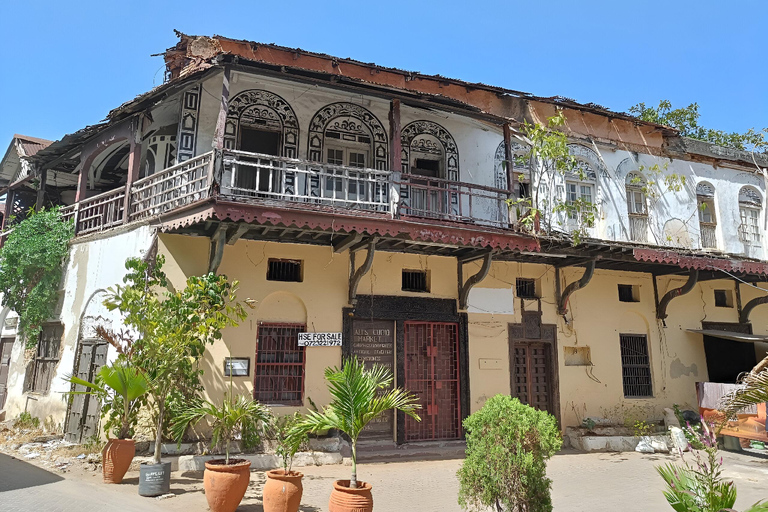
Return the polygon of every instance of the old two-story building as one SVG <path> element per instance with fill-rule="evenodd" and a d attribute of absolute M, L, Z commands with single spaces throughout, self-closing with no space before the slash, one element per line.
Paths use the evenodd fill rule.
<path fill-rule="evenodd" d="M 674 403 L 695 407 L 697 381 L 731 382 L 765 356 L 768 324 L 757 305 L 768 302 L 764 157 L 680 137 L 676 130 L 563 98 L 548 98 L 262 43 L 179 34 L 180 43 L 165 52 L 166 83 L 111 111 L 104 122 L 73 133 L 24 158 L 40 185 L 35 194 L 20 194 L 25 182 L 8 178 L 8 203 L 62 204 L 76 228 L 63 284 L 59 316 L 45 329 L 35 354 L 25 353 L 21 341 L 9 343 L 6 410 L 11 417 L 23 410 L 64 423 L 72 441 L 93 435 L 98 407 L 83 397 L 67 400 L 65 374 L 87 377 L 113 355 L 95 333 L 95 325 L 120 321 L 100 304 L 106 289 L 121 280 L 126 257 L 164 254 L 170 282 L 180 288 L 188 276 L 214 271 L 240 281 L 240 297 L 258 301 L 247 320 L 210 348 L 203 361 L 205 392 L 214 400 L 222 396 L 231 370 L 236 389 L 286 413 L 329 402 L 323 371 L 351 354 L 392 367 L 399 385 L 420 396 L 423 422 L 389 416 L 374 426 L 378 437 L 398 442 L 461 439 L 461 420 L 499 392 L 555 414 L 562 427 L 579 424 L 585 416 L 610 416 L 632 408 L 655 418 Z M 519 159 L 528 152 L 522 123 L 542 123 L 560 110 L 566 117 L 565 132 L 581 172 L 557 176 L 546 184 L 548 195 L 564 203 L 580 200 L 596 205 L 596 217 L 578 244 L 567 234 L 574 220 L 564 213 L 544 212 L 538 233 L 523 228 L 508 204 L 537 188 L 540 162 Z M 678 188 L 667 187 L 665 175 L 685 177 Z"/>

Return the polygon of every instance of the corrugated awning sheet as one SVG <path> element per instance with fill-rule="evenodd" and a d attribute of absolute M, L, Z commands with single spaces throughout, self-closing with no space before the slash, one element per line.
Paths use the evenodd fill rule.
<path fill-rule="evenodd" d="M 728 331 L 712 330 L 702 330 L 688 329 L 687 332 L 698 333 L 706 336 L 710 336 L 725 339 L 736 341 L 753 343 L 756 342 L 768 342 L 768 336 L 741 333 Z"/>

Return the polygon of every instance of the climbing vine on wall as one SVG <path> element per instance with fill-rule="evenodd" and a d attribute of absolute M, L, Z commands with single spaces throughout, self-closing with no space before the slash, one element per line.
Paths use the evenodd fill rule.
<path fill-rule="evenodd" d="M 2 293 L 2 305 L 8 307 L 19 315 L 18 333 L 25 338 L 28 348 L 35 347 L 44 322 L 54 315 L 63 272 L 63 265 L 68 252 L 68 243 L 74 234 L 73 222 L 62 220 L 59 208 L 43 209 L 31 213 L 27 218 L 16 224 L 0 250 L 0 293 Z"/>

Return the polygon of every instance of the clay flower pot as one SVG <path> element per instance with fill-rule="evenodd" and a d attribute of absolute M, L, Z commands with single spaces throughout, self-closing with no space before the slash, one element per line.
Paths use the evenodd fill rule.
<path fill-rule="evenodd" d="M 109 439 L 102 451 L 103 479 L 105 483 L 113 483 L 117 484 L 121 483 L 124 476 L 130 466 L 135 454 L 135 444 L 133 439 Z"/>
<path fill-rule="evenodd" d="M 333 483 L 334 488 L 330 497 L 329 506 L 329 512 L 373 512 L 372 486 L 368 483 L 358 481 L 358 487 L 353 489 L 349 487 L 349 480 L 338 480 Z"/>
<path fill-rule="evenodd" d="M 295 471 L 291 471 L 287 474 L 281 469 L 277 470 L 273 470 L 266 472 L 267 480 L 263 489 L 263 504 L 264 512 L 297 512 L 300 506 L 303 490 L 302 482 L 303 474 Z"/>
<path fill-rule="evenodd" d="M 204 488 L 209 507 L 212 512 L 234 512 L 238 507 L 244 496 L 250 481 L 250 461 L 242 459 L 230 459 L 229 465 L 225 464 L 225 459 L 215 459 L 205 463 L 204 482 Z"/>

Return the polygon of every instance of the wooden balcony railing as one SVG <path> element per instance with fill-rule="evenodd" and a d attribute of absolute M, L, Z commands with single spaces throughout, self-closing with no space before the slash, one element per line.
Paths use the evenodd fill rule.
<path fill-rule="evenodd" d="M 310 162 L 294 159 L 229 150 L 224 153 L 224 175 L 222 181 L 221 193 L 239 200 L 262 199 L 270 199 L 386 212 L 389 211 L 389 172 L 363 168 L 355 168 Z"/>
<path fill-rule="evenodd" d="M 400 199 L 397 212 L 401 215 L 436 219 L 455 222 L 465 222 L 504 228 L 509 227 L 510 223 L 508 200 L 512 197 L 511 191 L 473 184 L 408 174 L 403 174 L 397 184 L 399 188 Z"/>
<path fill-rule="evenodd" d="M 506 202 L 511 196 L 510 191 L 477 185 L 371 169 L 347 167 L 225 149 L 218 155 L 213 151 L 196 157 L 134 182 L 129 189 L 124 187 L 103 193 L 62 209 L 63 219 L 74 219 L 77 235 L 98 232 L 126 223 L 155 217 L 215 197 L 245 203 L 295 203 L 307 208 L 350 209 L 370 214 L 388 214 L 392 217 L 407 216 L 504 228 L 510 227 L 509 210 Z"/>

